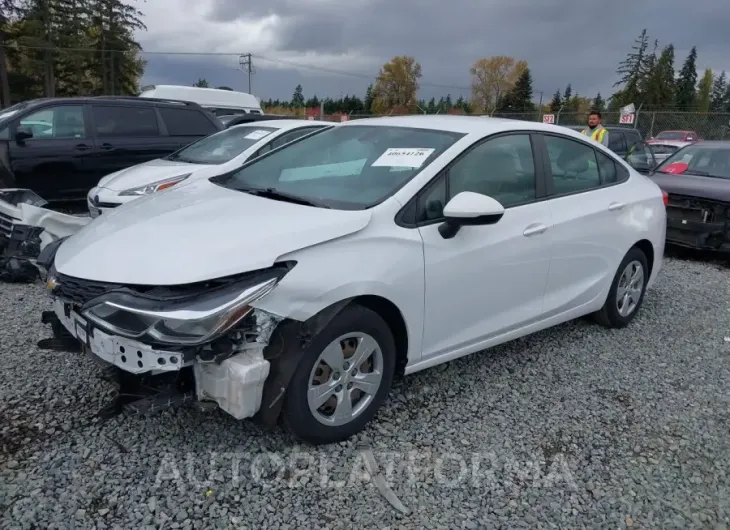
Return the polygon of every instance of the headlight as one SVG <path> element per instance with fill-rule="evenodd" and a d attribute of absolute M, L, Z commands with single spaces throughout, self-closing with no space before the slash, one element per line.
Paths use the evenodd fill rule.
<path fill-rule="evenodd" d="M 142 186 L 125 190 L 119 193 L 120 196 L 142 196 L 157 192 L 171 187 L 188 178 L 191 173 L 186 174 L 166 179 Z"/>
<path fill-rule="evenodd" d="M 113 292 L 90 302 L 82 314 L 102 329 L 115 334 L 136 339 L 146 338 L 155 343 L 175 345 L 196 345 L 208 342 L 229 330 L 253 310 L 250 304 L 268 294 L 276 285 L 283 274 L 273 269 L 269 274 L 233 284 L 203 294 L 168 300 L 162 300 L 141 295 L 122 292 Z"/>

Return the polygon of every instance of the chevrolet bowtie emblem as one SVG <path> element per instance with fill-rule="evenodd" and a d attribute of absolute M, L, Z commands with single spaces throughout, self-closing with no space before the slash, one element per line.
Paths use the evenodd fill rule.
<path fill-rule="evenodd" d="M 47 289 L 52 292 L 57 288 L 59 284 L 55 277 L 49 277 L 47 281 Z"/>

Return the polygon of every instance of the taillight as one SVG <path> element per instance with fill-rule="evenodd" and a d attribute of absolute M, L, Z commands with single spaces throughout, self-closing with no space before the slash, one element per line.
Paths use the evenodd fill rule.
<path fill-rule="evenodd" d="M 662 194 L 664 206 L 667 207 L 669 202 L 669 196 L 667 192 L 662 190 Z"/>

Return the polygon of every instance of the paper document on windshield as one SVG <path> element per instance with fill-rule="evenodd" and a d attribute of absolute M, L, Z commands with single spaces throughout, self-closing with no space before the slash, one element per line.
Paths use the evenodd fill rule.
<path fill-rule="evenodd" d="M 420 167 L 429 156 L 436 150 L 432 148 L 389 148 L 376 160 L 371 165 L 375 167 L 381 166 L 390 167 L 405 167 L 416 168 Z"/>
<path fill-rule="evenodd" d="M 259 140 L 266 136 L 270 134 L 270 132 L 265 130 L 255 130 L 244 137 L 247 139 L 255 140 Z"/>

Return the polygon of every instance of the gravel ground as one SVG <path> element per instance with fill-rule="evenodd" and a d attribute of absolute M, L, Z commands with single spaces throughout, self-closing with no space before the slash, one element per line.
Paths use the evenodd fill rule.
<path fill-rule="evenodd" d="M 40 351 L 34 343 L 49 333 L 39 322 L 40 311 L 49 306 L 41 285 L 0 285 L 0 374 L 0 528 L 576 528 L 725 528 L 730 519 L 730 455 L 728 438 L 730 359 L 730 270 L 714 264 L 670 258 L 636 321 L 628 329 L 608 331 L 582 320 L 415 375 L 398 384 L 382 413 L 357 440 L 317 450 L 297 445 L 281 431 L 263 432 L 249 422 L 237 422 L 223 413 L 181 408 L 146 417 L 118 417 L 103 423 L 90 417 L 109 388 L 96 377 L 96 364 L 82 355 Z M 409 513 L 401 513 L 388 503 L 364 470 L 365 451 L 372 451 L 384 477 Z"/>

